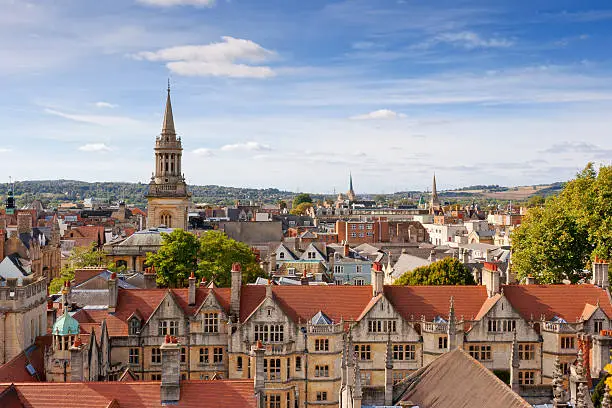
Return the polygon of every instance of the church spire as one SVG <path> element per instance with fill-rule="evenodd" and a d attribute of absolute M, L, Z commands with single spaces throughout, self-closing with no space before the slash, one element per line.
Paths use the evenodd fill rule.
<path fill-rule="evenodd" d="M 437 192 L 436 177 L 434 172 L 433 178 L 432 189 L 430 203 L 430 213 L 434 214 L 436 209 L 437 211 L 440 207 L 440 204 L 438 194 Z"/>
<path fill-rule="evenodd" d="M 174 123 L 171 103 L 170 90 L 170 82 L 168 79 L 167 98 L 163 123 L 162 130 L 162 135 L 176 135 Z"/>
<path fill-rule="evenodd" d="M 349 173 L 349 189 L 347 193 L 347 196 L 350 201 L 354 201 L 356 197 L 353 186 L 352 173 Z"/>

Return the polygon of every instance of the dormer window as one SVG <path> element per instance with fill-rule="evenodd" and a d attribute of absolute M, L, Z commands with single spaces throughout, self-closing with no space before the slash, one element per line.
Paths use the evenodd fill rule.
<path fill-rule="evenodd" d="M 279 255 L 279 259 L 284 259 L 285 257 L 284 251 L 283 253 L 282 251 Z"/>
<path fill-rule="evenodd" d="M 136 318 L 134 318 L 130 320 L 129 325 L 129 335 L 138 335 L 139 333 L 140 327 L 140 323 L 138 319 Z"/>

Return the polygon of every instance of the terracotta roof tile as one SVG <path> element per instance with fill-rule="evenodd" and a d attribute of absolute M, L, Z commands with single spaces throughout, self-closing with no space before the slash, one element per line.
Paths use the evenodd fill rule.
<path fill-rule="evenodd" d="M 55 408 L 60 407 L 83 408 L 108 408 L 114 400 L 117 406 L 123 408 L 146 408 L 160 406 L 160 382 L 85 382 L 83 383 L 20 383 L 14 384 L 20 396 L 29 408 Z M 181 408 L 215 408 L 219 407 L 232 408 L 256 408 L 256 403 L 252 380 L 219 380 L 215 381 L 181 381 L 180 401 L 175 406 Z M 0 384 L 0 389 L 4 389 L 10 384 Z"/>
<path fill-rule="evenodd" d="M 0 367 L 0 382 L 45 381 L 44 357 L 45 348 L 50 346 L 52 339 L 51 335 L 37 337 L 35 344 L 31 346 Z M 36 370 L 36 375 L 31 375 L 26 368 L 29 363 Z"/>
<path fill-rule="evenodd" d="M 546 321 L 556 316 L 560 317 L 569 322 L 574 322 L 581 318 L 586 304 L 596 305 L 599 301 L 600 306 L 607 316 L 612 317 L 612 305 L 606 291 L 591 284 L 581 285 L 503 285 L 504 294 L 516 310 L 527 320 L 533 319 L 540 320 L 540 316 L 544 314 Z"/>

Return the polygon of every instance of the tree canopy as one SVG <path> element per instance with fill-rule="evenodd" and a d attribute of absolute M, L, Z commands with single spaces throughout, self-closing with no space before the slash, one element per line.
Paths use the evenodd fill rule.
<path fill-rule="evenodd" d="M 49 293 L 56 293 L 60 291 L 64 283 L 64 282 L 73 280 L 75 276 L 75 270 L 81 268 L 93 266 L 101 266 L 105 265 L 105 254 L 97 249 L 95 243 L 93 243 L 87 247 L 76 247 L 72 250 L 67 262 L 60 272 L 60 277 L 53 279 L 49 285 Z"/>
<path fill-rule="evenodd" d="M 473 276 L 467 268 L 458 259 L 449 257 L 432 263 L 426 266 L 422 266 L 406 272 L 393 283 L 396 285 L 476 285 Z"/>
<path fill-rule="evenodd" d="M 308 209 L 312 207 L 312 204 L 308 202 L 302 202 L 296 206 L 291 209 L 290 214 L 295 215 L 305 215 Z"/>
<path fill-rule="evenodd" d="M 265 272 L 260 268 L 256 255 L 248 245 L 234 240 L 219 231 L 207 231 L 199 238 L 192 234 L 176 228 L 172 233 L 162 233 L 162 245 L 158 252 L 147 254 L 147 264 L 154 266 L 157 273 L 157 282 L 159 286 L 172 287 L 181 287 L 193 271 L 198 279 L 203 278 L 209 282 L 213 281 L 218 287 L 228 287 L 231 283 L 231 267 L 234 262 L 238 262 L 242 265 L 243 283 L 253 282 L 259 276 L 265 276 Z"/>
<path fill-rule="evenodd" d="M 311 203 L 311 205 L 313 201 L 312 198 L 309 194 L 305 193 L 301 193 L 297 195 L 296 195 L 294 199 L 292 204 L 292 208 L 294 208 L 303 203 Z"/>
<path fill-rule="evenodd" d="M 512 233 L 513 257 L 513 268 L 519 278 L 523 279 L 528 275 L 533 275 L 539 283 L 559 283 L 566 279 L 576 283 L 582 276 L 582 271 L 590 266 L 590 260 L 597 256 L 602 259 L 611 259 L 612 252 L 612 166 L 603 166 L 597 171 L 591 162 L 574 179 L 568 182 L 557 197 L 549 198 L 542 207 L 534 207 L 529 209 L 520 226 Z"/>

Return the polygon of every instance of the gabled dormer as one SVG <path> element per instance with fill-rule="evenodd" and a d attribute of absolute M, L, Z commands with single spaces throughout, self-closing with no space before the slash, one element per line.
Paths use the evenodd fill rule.
<path fill-rule="evenodd" d="M 326 262 L 326 259 L 322 252 L 317 247 L 317 246 L 312 243 L 311 242 L 302 254 L 300 258 L 301 260 L 316 261 L 321 261 Z"/>
<path fill-rule="evenodd" d="M 194 319 L 190 326 L 190 330 L 191 334 L 201 334 L 208 335 L 226 332 L 225 331 L 225 323 L 228 319 L 227 313 L 221 305 L 216 295 L 214 288 L 211 288 L 208 294 L 194 314 Z"/>
<path fill-rule="evenodd" d="M 166 335 L 181 337 L 187 335 L 186 330 L 186 319 L 185 314 L 171 290 L 168 290 L 162 300 L 151 314 L 142 327 L 141 332 L 149 336 L 159 336 L 160 338 Z"/>
<path fill-rule="evenodd" d="M 277 267 L 283 263 L 283 262 L 290 261 L 294 261 L 298 259 L 299 259 L 297 255 L 286 246 L 285 244 L 281 243 L 278 247 L 275 252 L 276 254 L 276 259 Z"/>
<path fill-rule="evenodd" d="M 410 324 L 406 322 L 390 301 L 382 294 L 380 294 L 372 298 L 357 320 L 357 323 L 353 330 L 354 341 L 368 341 L 372 340 L 381 341 L 386 341 L 388 335 L 390 334 L 393 341 L 419 342 L 419 335 Z"/>
<path fill-rule="evenodd" d="M 141 330 L 143 322 L 143 318 L 140 312 L 137 308 L 127 319 L 128 327 L 128 336 L 136 336 L 140 335 Z"/>
<path fill-rule="evenodd" d="M 610 330 L 611 327 L 610 322 L 610 318 L 600 306 L 598 301 L 597 305 L 593 305 L 586 303 L 580 319 L 583 323 L 583 331 L 587 333 L 591 333 L 595 335 L 599 335 L 602 330 Z"/>

